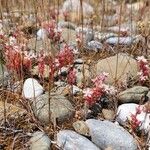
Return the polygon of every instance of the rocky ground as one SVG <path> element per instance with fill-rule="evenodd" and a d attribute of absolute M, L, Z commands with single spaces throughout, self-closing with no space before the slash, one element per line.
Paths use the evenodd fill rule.
<path fill-rule="evenodd" d="M 149 11 L 150 5 L 149 1 L 126 1 L 121 2 L 116 0 L 99 1 L 95 0 L 84 1 L 76 0 L 68 0 L 48 3 L 48 1 L 44 0 L 43 3 L 31 1 L 12 1 L 12 3 L 5 2 L 1 3 L 0 37 L 0 128 L 0 150 L 51 150 L 49 149 L 79 150 L 150 150 L 150 47 L 150 28 Z"/>

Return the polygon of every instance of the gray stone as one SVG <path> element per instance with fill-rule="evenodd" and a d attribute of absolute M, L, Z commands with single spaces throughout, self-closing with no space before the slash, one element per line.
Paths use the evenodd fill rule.
<path fill-rule="evenodd" d="M 74 130 L 80 134 L 87 136 L 89 136 L 89 129 L 86 123 L 83 121 L 77 120 L 79 121 L 74 122 L 73 125 Z"/>
<path fill-rule="evenodd" d="M 70 22 L 65 21 L 61 21 L 59 22 L 58 23 L 58 27 L 62 28 L 66 28 L 70 29 L 75 30 L 76 26 L 76 25 Z"/>
<path fill-rule="evenodd" d="M 130 37 L 111 37 L 109 38 L 105 41 L 105 42 L 112 45 L 118 45 L 116 44 L 125 45 L 129 45 L 133 44 L 134 38 Z"/>
<path fill-rule="evenodd" d="M 147 96 L 149 99 L 150 101 L 150 90 L 147 95 Z"/>
<path fill-rule="evenodd" d="M 133 77 L 137 76 L 138 69 L 137 62 L 137 61 L 130 56 L 127 55 L 123 53 L 119 53 L 119 54 L 114 56 L 103 59 L 98 61 L 96 65 L 96 75 L 98 75 L 103 72 L 106 72 L 110 74 L 106 80 L 107 83 L 112 84 L 116 81 L 117 82 L 127 82 L 125 81 L 129 78 L 127 77 Z"/>
<path fill-rule="evenodd" d="M 71 43 L 71 42 L 75 43 L 76 41 L 76 32 L 75 31 L 70 29 L 65 28 L 63 29 L 62 30 L 62 37 L 66 42 Z"/>
<path fill-rule="evenodd" d="M 33 111 L 36 117 L 43 123 L 48 124 L 51 120 L 54 124 L 55 122 L 53 121 L 63 122 L 68 119 L 72 116 L 74 112 L 74 108 L 70 102 L 62 95 L 61 94 L 51 93 L 50 98 L 50 112 L 49 109 L 49 95 L 47 91 L 46 93 L 36 98 L 32 105 Z M 50 121 L 49 118 L 49 113 L 50 115 Z"/>
<path fill-rule="evenodd" d="M 86 121 L 86 122 L 90 130 L 90 134 L 92 138 L 92 140 L 96 145 L 102 149 L 104 149 L 110 147 L 115 150 L 122 150 L 120 149 L 127 150 L 137 150 L 137 145 L 134 139 L 124 128 L 109 121 L 102 121 L 94 119 L 90 119 Z"/>
<path fill-rule="evenodd" d="M 50 149 L 51 141 L 47 135 L 45 133 L 37 131 L 38 132 L 33 133 L 33 134 L 29 142 L 30 144 L 30 150 L 50 150 L 51 148 Z"/>
<path fill-rule="evenodd" d="M 102 43 L 101 43 L 97 41 L 90 41 L 89 43 L 88 41 L 86 48 L 89 50 L 93 50 L 97 52 L 98 50 L 102 49 L 103 46 Z"/>
<path fill-rule="evenodd" d="M 134 86 L 134 87 L 127 89 L 124 91 L 119 93 L 118 98 L 120 103 L 126 103 L 130 102 L 139 103 L 146 94 L 148 93 L 149 89 L 147 87 L 139 86 Z"/>
<path fill-rule="evenodd" d="M 91 141 L 75 132 L 70 130 L 62 130 L 64 131 L 60 131 L 57 135 L 57 142 L 58 146 L 62 148 L 64 150 L 100 150 L 97 146 L 92 143 Z"/>
<path fill-rule="evenodd" d="M 90 41 L 94 40 L 94 32 L 92 31 L 87 31 L 85 35 L 85 40 L 84 38 L 85 42 L 85 43 L 89 43 Z M 89 46 L 89 45 L 88 44 L 88 46 Z"/>

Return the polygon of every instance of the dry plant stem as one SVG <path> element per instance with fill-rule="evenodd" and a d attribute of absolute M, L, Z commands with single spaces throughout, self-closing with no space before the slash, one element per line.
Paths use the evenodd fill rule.
<path fill-rule="evenodd" d="M 133 130 L 132 133 L 137 142 L 138 150 L 142 150 L 142 149 L 139 143 L 140 143 L 139 139 L 138 138 L 134 132 Z"/>
<path fill-rule="evenodd" d="M 119 33 L 118 38 L 117 51 L 117 55 L 116 66 L 115 70 L 116 68 L 115 76 L 115 84 L 118 84 L 116 82 L 117 82 L 116 78 L 117 79 L 118 65 L 118 60 L 119 46 L 119 39 L 120 35 L 121 23 L 122 9 L 122 3 L 121 1 L 120 8 L 120 10 L 119 14 L 120 12 L 119 17 Z"/>
<path fill-rule="evenodd" d="M 80 0 L 80 2 L 81 8 L 80 6 L 81 10 L 81 15 L 82 29 L 82 41 L 81 46 L 82 44 L 81 48 L 81 52 L 83 53 L 83 43 L 84 45 L 83 40 L 83 2 L 84 1 Z M 85 86 L 85 66 L 83 61 L 83 68 L 82 72 L 83 76 L 83 84 L 82 88 L 86 87 Z M 87 113 L 86 109 L 87 110 L 86 102 L 85 104 L 84 102 L 84 113 L 85 111 L 84 117 L 86 117 Z M 83 57 L 82 58 L 83 60 Z"/>
<path fill-rule="evenodd" d="M 150 143 L 149 145 L 150 141 L 150 130 L 149 130 L 147 139 L 146 143 L 147 144 L 145 145 L 150 147 Z"/>

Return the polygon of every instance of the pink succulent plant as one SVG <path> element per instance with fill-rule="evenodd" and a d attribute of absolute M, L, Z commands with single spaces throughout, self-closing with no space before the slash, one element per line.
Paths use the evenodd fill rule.
<path fill-rule="evenodd" d="M 140 80 L 142 83 L 146 81 L 149 77 L 150 69 L 148 65 L 148 61 L 143 57 L 145 56 L 141 56 L 137 58 L 138 63 L 140 71 L 139 73 L 138 71 L 138 73 Z"/>

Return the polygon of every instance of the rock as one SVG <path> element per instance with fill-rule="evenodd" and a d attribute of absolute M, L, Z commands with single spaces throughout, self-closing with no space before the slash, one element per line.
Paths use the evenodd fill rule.
<path fill-rule="evenodd" d="M 37 52 L 40 52 L 42 50 L 47 51 L 54 55 L 55 53 L 56 55 L 57 50 L 53 48 L 54 49 L 50 51 L 51 44 L 50 46 L 51 40 L 46 38 L 47 39 L 41 40 L 39 40 L 35 38 L 31 38 L 29 41 L 27 46 L 29 50 Z"/>
<path fill-rule="evenodd" d="M 147 96 L 150 101 L 150 90 L 147 95 Z"/>
<path fill-rule="evenodd" d="M 141 113 L 137 115 L 137 118 L 140 122 L 141 120 L 142 125 L 141 123 L 139 127 L 140 130 L 144 130 L 147 133 L 150 128 L 149 123 L 150 125 L 150 114 L 149 112 L 146 116 L 146 114 L 143 110 L 143 107 L 145 106 L 132 103 L 128 103 L 130 104 L 123 104 L 118 107 L 116 121 L 122 125 L 125 125 L 129 119 L 130 122 L 131 118 L 131 114 L 135 115 L 136 111 L 136 109 L 140 107 Z"/>
<path fill-rule="evenodd" d="M 57 120 L 59 122 L 63 122 L 68 119 L 72 116 L 74 112 L 74 108 L 70 102 L 62 95 L 61 94 L 51 93 L 50 100 L 50 112 L 49 109 L 49 95 L 47 91 L 46 93 L 36 98 L 36 100 L 32 105 L 33 111 L 36 117 L 43 123 L 48 124 L 51 120 L 54 124 L 54 120 Z M 51 115 L 49 121 L 49 114 Z"/>
<path fill-rule="evenodd" d="M 66 0 L 63 4 L 62 10 L 64 11 L 62 12 L 66 12 L 70 15 L 69 18 L 71 18 L 72 21 L 76 21 L 82 18 L 80 18 L 81 16 L 81 9 L 80 0 Z M 89 4 L 85 2 L 83 2 L 82 5 L 83 11 L 83 15 L 84 17 L 88 17 L 92 15 L 93 13 L 94 15 L 94 10 L 92 6 Z"/>
<path fill-rule="evenodd" d="M 46 30 L 43 28 L 42 28 L 38 30 L 37 33 L 37 40 L 43 40 L 47 38 L 48 38 L 48 34 Z"/>
<path fill-rule="evenodd" d="M 73 85 L 73 95 L 75 95 L 83 91 L 81 90 L 83 89 L 78 88 L 77 86 Z"/>
<path fill-rule="evenodd" d="M 94 41 L 94 31 L 93 30 L 91 31 L 87 31 L 84 38 L 85 43 L 87 43 L 90 48 L 91 44 L 93 45 L 93 41 L 90 45 L 89 41 L 90 43 L 93 39 Z M 95 43 L 95 45 L 96 45 L 96 44 Z"/>
<path fill-rule="evenodd" d="M 91 41 L 94 40 L 95 31 L 91 28 L 89 27 L 82 27 L 84 28 L 80 27 L 77 27 L 75 31 L 76 31 L 77 35 L 81 35 L 82 33 L 82 36 L 84 44 L 89 44 L 87 43 Z"/>
<path fill-rule="evenodd" d="M 6 118 L 10 117 L 11 118 L 16 119 L 28 113 L 27 112 L 25 109 L 24 109 L 16 106 L 8 103 L 6 101 L 5 106 Z M 1 123 L 3 119 L 4 121 L 4 102 L 0 101 L 0 119 Z"/>
<path fill-rule="evenodd" d="M 74 64 L 83 64 L 84 61 L 82 61 L 84 60 L 79 58 L 74 60 Z"/>
<path fill-rule="evenodd" d="M 86 138 L 80 135 L 73 131 L 69 130 L 62 130 L 64 131 L 59 131 L 59 133 L 57 135 L 57 142 L 58 146 L 62 148 L 64 150 L 75 150 L 73 149 L 78 150 L 101 150 L 89 140 Z"/>
<path fill-rule="evenodd" d="M 38 132 L 33 133 L 32 137 L 29 142 L 30 144 L 30 150 L 50 150 L 51 141 L 47 135 L 45 133 L 37 131 Z"/>
<path fill-rule="evenodd" d="M 105 32 L 95 32 L 95 39 L 97 39 L 101 41 L 103 41 L 111 37 L 116 37 L 117 35 L 118 34 L 107 32 L 109 33 Z"/>
<path fill-rule="evenodd" d="M 119 19 L 119 15 L 117 14 L 113 14 L 115 15 L 104 15 L 104 20 L 102 21 L 104 21 L 103 25 L 106 27 L 108 27 L 116 25 Z"/>
<path fill-rule="evenodd" d="M 12 91 L 10 92 L 21 93 L 22 91 L 22 82 L 20 81 L 18 81 L 12 84 L 11 82 L 11 80 L 7 86 L 7 90 Z"/>
<path fill-rule="evenodd" d="M 97 52 L 98 50 L 102 49 L 103 46 L 102 43 L 101 43 L 97 41 L 90 41 L 89 43 L 88 41 L 86 48 L 89 50 L 93 50 Z"/>
<path fill-rule="evenodd" d="M 133 21 L 129 20 L 129 21 L 124 23 L 120 25 L 114 26 L 108 28 L 108 31 L 116 33 L 120 33 L 118 32 L 122 33 L 126 33 L 130 35 L 134 35 L 132 34 L 136 33 L 137 25 L 137 23 Z M 132 24 L 132 28 L 131 26 Z"/>
<path fill-rule="evenodd" d="M 65 21 L 61 21 L 59 22 L 58 23 L 58 27 L 63 28 L 67 28 L 73 30 L 75 30 L 76 26 L 76 25 L 70 22 Z"/>
<path fill-rule="evenodd" d="M 134 40 L 134 38 L 130 37 L 112 37 L 108 38 L 105 42 L 112 45 L 118 45 L 116 44 L 124 45 L 128 45 L 128 46 L 132 44 L 133 44 Z"/>
<path fill-rule="evenodd" d="M 147 87 L 139 86 L 135 86 L 132 88 L 127 89 L 124 91 L 119 93 L 118 98 L 120 103 L 126 103 L 130 102 L 139 103 L 142 99 L 143 98 L 145 97 L 149 90 Z"/>
<path fill-rule="evenodd" d="M 76 79 L 77 85 L 78 87 L 82 87 L 83 83 L 84 81 L 86 85 L 88 85 L 90 81 L 90 75 L 89 66 L 85 64 L 84 64 L 84 68 L 83 66 L 83 64 L 77 64 L 76 66 L 75 64 L 76 75 Z M 83 70 L 84 69 L 84 76 L 83 74 Z"/>
<path fill-rule="evenodd" d="M 22 92 L 23 96 L 27 99 L 31 99 L 35 98 L 39 96 L 44 92 L 44 88 L 38 83 L 38 81 L 32 78 L 29 78 L 25 80 L 23 87 L 23 91 Z"/>
<path fill-rule="evenodd" d="M 123 104 L 118 107 L 116 121 L 120 123 L 121 125 L 125 125 L 126 122 L 131 115 L 131 114 L 135 114 L 136 112 L 136 107 L 137 109 L 139 105 L 138 104 L 130 103 L 128 104 Z"/>
<path fill-rule="evenodd" d="M 122 150 L 120 149 L 127 150 L 137 150 L 137 145 L 134 139 L 124 128 L 113 123 L 109 121 L 102 121 L 94 119 L 90 119 L 86 121 L 86 122 L 90 130 L 90 134 L 92 138 L 92 142 L 96 144 L 96 145 L 102 149 L 104 149 L 110 147 L 113 149 L 118 150 Z"/>
<path fill-rule="evenodd" d="M 11 77 L 7 70 L 5 66 L 2 66 L 0 63 L 0 86 L 4 85 L 2 86 L 8 86 L 8 85 L 10 81 Z"/>
<path fill-rule="evenodd" d="M 83 121 L 79 121 L 79 120 L 75 122 L 74 121 L 73 126 L 74 130 L 80 134 L 87 136 L 89 136 L 89 129 L 85 122 Z"/>
<path fill-rule="evenodd" d="M 119 53 L 119 54 L 114 56 L 103 59 L 98 61 L 98 63 L 96 65 L 96 70 L 97 68 L 96 75 L 98 75 L 103 72 L 105 72 L 109 73 L 109 75 L 107 79 L 106 78 L 106 83 L 112 84 L 113 83 L 116 81 L 117 82 L 122 82 L 126 81 L 129 77 L 133 77 L 137 76 L 138 68 L 136 60 L 132 58 L 133 57 L 127 55 L 123 53 Z"/>
<path fill-rule="evenodd" d="M 83 27 L 82 29 L 82 26 L 80 26 L 75 29 L 75 30 L 77 34 L 86 34 L 87 32 L 92 33 L 92 32 L 95 33 L 92 28 L 88 27 Z"/>
<path fill-rule="evenodd" d="M 73 93 L 73 95 L 75 95 L 83 91 L 81 90 L 83 89 L 78 88 L 77 86 L 73 85 L 73 89 L 72 86 L 67 84 L 68 83 L 58 81 L 58 82 L 53 83 L 57 86 L 51 90 L 58 94 L 61 94 L 65 96 L 69 94 L 69 93 Z"/>
<path fill-rule="evenodd" d="M 69 43 L 72 42 L 76 42 L 76 32 L 75 31 L 70 29 L 64 28 L 62 31 L 62 37 L 65 41 Z"/>
<path fill-rule="evenodd" d="M 115 112 L 112 110 L 106 109 L 102 109 L 102 113 L 105 119 L 109 120 L 113 120 L 115 115 Z"/>

